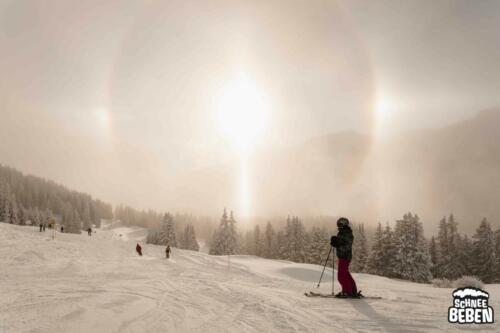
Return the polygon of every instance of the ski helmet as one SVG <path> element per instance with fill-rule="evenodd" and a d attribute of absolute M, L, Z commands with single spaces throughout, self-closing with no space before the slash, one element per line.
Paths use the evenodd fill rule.
<path fill-rule="evenodd" d="M 342 217 L 337 220 L 337 227 L 339 228 L 349 226 L 349 221 L 347 218 L 343 217 Z"/>

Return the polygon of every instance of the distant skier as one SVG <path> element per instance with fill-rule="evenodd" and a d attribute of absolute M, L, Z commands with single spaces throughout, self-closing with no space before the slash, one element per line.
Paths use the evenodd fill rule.
<path fill-rule="evenodd" d="M 142 257 L 142 250 L 141 246 L 137 243 L 136 248 L 136 250 L 140 257 L 141 255 Z"/>
<path fill-rule="evenodd" d="M 88 236 L 91 236 L 92 234 L 92 229 L 89 227 L 87 231 L 88 232 Z"/>
<path fill-rule="evenodd" d="M 46 224 L 43 224 L 43 232 L 47 231 L 46 230 Z"/>
<path fill-rule="evenodd" d="M 39 232 L 42 232 L 43 228 L 43 224 L 41 223 L 40 222 L 39 227 L 40 228 Z"/>
<path fill-rule="evenodd" d="M 62 233 L 64 233 L 64 226 L 61 226 L 60 231 Z"/>
<path fill-rule="evenodd" d="M 346 298 L 356 298 L 361 296 L 358 293 L 356 284 L 352 276 L 349 271 L 349 267 L 352 257 L 352 246 L 354 238 L 353 235 L 352 230 L 349 225 L 349 220 L 343 217 L 337 220 L 338 234 L 331 237 L 331 245 L 336 248 L 336 251 L 338 259 L 338 280 L 342 287 L 342 291 L 335 296 Z"/>
<path fill-rule="evenodd" d="M 166 258 L 168 259 L 170 258 L 170 254 L 171 250 L 170 245 L 167 245 L 165 252 L 166 254 Z"/>

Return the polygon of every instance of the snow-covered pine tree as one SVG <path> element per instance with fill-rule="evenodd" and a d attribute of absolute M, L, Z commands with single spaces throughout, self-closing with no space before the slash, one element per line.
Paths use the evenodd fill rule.
<path fill-rule="evenodd" d="M 194 231 L 194 226 L 190 224 L 187 224 L 184 229 L 182 233 L 180 244 L 181 244 L 181 248 L 184 249 L 195 251 L 199 251 L 199 245 L 196 239 L 195 230 Z"/>
<path fill-rule="evenodd" d="M 0 179 L 0 222 L 4 222 L 7 223 L 8 221 L 8 214 L 9 208 L 8 200 L 9 192 L 7 183 L 2 179 Z"/>
<path fill-rule="evenodd" d="M 384 275 L 386 269 L 384 260 L 386 255 L 383 250 L 384 250 L 384 243 L 383 245 L 384 238 L 384 234 L 381 223 L 379 222 L 376 229 L 369 258 L 366 264 L 368 273 L 378 275 Z"/>
<path fill-rule="evenodd" d="M 207 244 L 209 249 L 208 252 L 211 255 L 218 255 L 218 251 L 219 251 L 218 247 L 219 241 L 220 243 L 218 229 L 213 231 Z"/>
<path fill-rule="evenodd" d="M 315 226 L 311 230 L 308 237 L 309 241 L 306 247 L 307 258 L 307 262 L 313 264 L 324 265 L 327 256 L 330 249 L 329 234 L 325 228 L 320 228 Z M 331 259 L 334 258 L 330 254 Z M 331 262 L 329 266 L 331 267 Z"/>
<path fill-rule="evenodd" d="M 219 227 L 219 228 L 214 234 L 210 248 L 209 253 L 215 255 L 229 255 L 237 253 L 239 250 L 238 238 L 236 228 L 236 220 L 234 219 L 233 212 L 231 212 L 229 219 L 225 208 L 224 210 Z"/>
<path fill-rule="evenodd" d="M 292 252 L 295 247 L 295 239 L 293 230 L 292 219 L 288 216 L 286 221 L 286 225 L 283 232 L 283 238 L 281 239 L 282 243 L 280 248 L 282 259 L 293 261 L 293 256 Z"/>
<path fill-rule="evenodd" d="M 431 272 L 433 277 L 437 277 L 438 273 L 437 268 L 438 270 L 437 262 L 438 254 L 437 250 L 437 246 L 434 235 L 433 237 L 432 235 L 431 240 L 429 246 L 429 252 L 431 263 Z"/>
<path fill-rule="evenodd" d="M 383 276 L 392 277 L 397 276 L 395 267 L 396 253 L 395 235 L 388 222 L 383 232 L 382 241 L 382 251 L 383 255 L 382 262 Z"/>
<path fill-rule="evenodd" d="M 38 226 L 41 222 L 41 216 L 40 212 L 38 208 L 34 208 L 31 212 L 31 216 L 32 224 Z M 67 208 L 69 209 L 65 212 L 64 219 L 64 224 L 66 223 L 70 223 L 70 222 L 72 218 L 71 214 L 72 212 L 70 208 Z"/>
<path fill-rule="evenodd" d="M 443 267 L 446 266 L 449 260 L 448 247 L 449 242 L 448 237 L 448 227 L 446 217 L 443 217 L 440 221 L 439 225 L 439 229 L 437 239 L 437 253 L 439 254 L 436 259 L 436 263 L 434 271 L 435 272 L 434 277 L 439 278 L 444 277 L 443 271 Z"/>
<path fill-rule="evenodd" d="M 90 210 L 90 205 L 88 201 L 86 201 L 82 203 L 82 212 L 81 216 L 82 220 L 82 229 L 84 230 L 88 230 L 92 225 Z"/>
<path fill-rule="evenodd" d="M 159 228 L 149 230 L 147 237 L 146 242 L 151 244 L 167 246 L 168 244 L 172 247 L 177 247 L 177 239 L 175 231 L 175 223 L 172 215 L 166 212 L 163 217 Z"/>
<path fill-rule="evenodd" d="M 14 196 L 11 192 L 7 197 L 6 209 L 7 213 L 7 218 L 6 222 L 10 223 L 11 224 L 18 224 L 18 210 L 16 201 Z"/>
<path fill-rule="evenodd" d="M 172 235 L 172 230 L 174 230 L 173 234 L 175 239 L 175 227 L 172 215 L 166 212 L 159 223 L 159 226 L 154 228 L 149 229 L 147 234 L 146 243 L 165 246 L 168 245 L 174 246 L 170 242 Z M 120 208 L 119 216 L 121 216 L 125 213 Z"/>
<path fill-rule="evenodd" d="M 260 230 L 260 226 L 258 225 L 259 224 L 255 225 L 253 233 L 253 246 L 255 250 L 255 255 L 261 257 L 263 257 L 263 249 L 261 245 L 263 244 L 262 235 Z"/>
<path fill-rule="evenodd" d="M 431 274 L 430 270 L 431 264 L 428 246 L 423 235 L 423 228 L 422 224 L 419 220 L 418 215 L 413 215 L 407 212 L 402 219 L 397 221 L 394 233 L 395 241 L 395 251 L 394 272 L 398 278 L 419 282 L 428 282 L 431 278 Z"/>
<path fill-rule="evenodd" d="M 177 247 L 177 242 L 175 230 L 175 225 L 174 220 L 172 215 L 168 213 L 167 212 L 164 216 L 162 227 L 162 231 L 165 242 L 165 245 L 169 245 L 172 247 Z"/>
<path fill-rule="evenodd" d="M 463 267 L 465 273 L 463 274 L 469 274 L 471 273 L 473 269 L 472 265 L 473 251 L 473 243 L 471 239 L 466 235 L 462 236 L 464 237 L 460 237 L 460 245 L 457 256 Z"/>
<path fill-rule="evenodd" d="M 228 226 L 226 234 L 227 244 L 227 253 L 230 254 L 235 254 L 239 252 L 240 250 L 239 241 L 238 243 L 239 238 L 237 232 L 236 224 L 237 222 L 234 217 L 233 211 L 230 212 L 230 217 L 228 222 Z"/>
<path fill-rule="evenodd" d="M 264 235 L 263 243 L 263 247 L 264 257 L 267 258 L 277 258 L 277 236 L 275 231 L 271 223 L 268 220 L 266 227 Z"/>
<path fill-rule="evenodd" d="M 26 212 L 25 208 L 21 205 L 18 209 L 18 217 L 19 225 L 26 225 Z"/>
<path fill-rule="evenodd" d="M 284 231 L 280 229 L 277 233 L 276 237 L 277 243 L 277 259 L 285 260 L 289 260 L 288 242 Z"/>
<path fill-rule="evenodd" d="M 254 235 L 253 231 L 249 230 L 247 230 L 243 236 L 242 234 L 242 250 L 244 254 L 251 255 L 255 255 L 256 252 L 255 249 Z"/>
<path fill-rule="evenodd" d="M 353 252 L 353 256 L 351 266 L 351 270 L 354 272 L 362 272 L 366 271 L 366 265 L 368 258 L 368 247 L 367 240 L 363 224 L 359 224 L 355 231 L 354 235 Z"/>
<path fill-rule="evenodd" d="M 306 258 L 306 254 L 307 234 L 304 227 L 302 223 L 298 217 L 293 217 L 288 225 L 287 222 L 287 241 L 291 241 L 288 248 L 289 252 L 289 260 L 296 262 L 301 263 L 305 262 Z"/>
<path fill-rule="evenodd" d="M 473 237 L 474 238 L 473 247 L 473 255 L 471 259 L 472 263 L 473 274 L 479 277 L 484 283 L 490 283 L 495 280 L 496 268 L 495 243 L 494 234 L 489 223 L 485 217 L 481 222 L 479 227 L 477 228 L 476 233 Z"/>
<path fill-rule="evenodd" d="M 437 259 L 438 265 L 437 273 L 442 277 L 449 279 L 456 279 L 462 276 L 465 272 L 463 264 L 459 255 L 459 251 L 461 246 L 461 238 L 458 232 L 458 225 L 452 213 L 448 219 L 444 218 L 440 222 L 438 238 L 439 244 L 439 251 L 440 255 Z"/>
<path fill-rule="evenodd" d="M 500 282 L 500 228 L 495 231 L 495 250 L 496 266 L 495 273 L 496 271 L 495 282 Z"/>

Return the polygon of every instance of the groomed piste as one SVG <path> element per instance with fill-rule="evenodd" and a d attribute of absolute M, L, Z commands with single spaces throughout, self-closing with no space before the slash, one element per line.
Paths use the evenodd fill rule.
<path fill-rule="evenodd" d="M 323 267 L 247 256 L 232 256 L 229 269 L 227 257 L 210 256 L 204 253 L 174 249 L 170 260 L 164 259 L 164 247 L 142 244 L 144 257 L 139 257 L 135 252 L 135 244 L 144 234 L 138 229 L 111 225 L 97 230 L 93 236 L 58 233 L 54 241 L 49 233 L 40 233 L 31 228 L 0 223 L 0 331 L 11 333 L 24 332 L 261 332 L 459 332 L 460 328 L 447 323 L 447 312 L 452 300 L 452 289 L 438 289 L 427 285 L 395 280 L 364 274 L 354 274 L 365 295 L 384 296 L 382 300 L 338 300 L 304 297 L 304 291 L 315 290 L 322 293 L 331 293 L 331 271 L 327 270 L 320 288 L 314 289 Z M 499 285 L 487 285 L 489 295 L 500 295 Z M 490 297 L 490 306 L 500 310 L 499 297 Z"/>

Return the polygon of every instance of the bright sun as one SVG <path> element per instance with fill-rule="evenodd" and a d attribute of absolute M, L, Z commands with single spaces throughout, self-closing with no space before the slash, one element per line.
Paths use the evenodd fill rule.
<path fill-rule="evenodd" d="M 254 82 L 244 77 L 240 77 L 230 82 L 217 101 L 217 120 L 219 128 L 223 134 L 232 144 L 241 156 L 247 155 L 256 143 L 259 136 L 267 126 L 268 118 L 268 104 L 265 97 Z"/>

